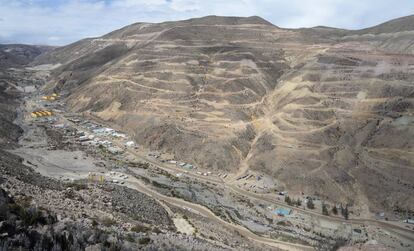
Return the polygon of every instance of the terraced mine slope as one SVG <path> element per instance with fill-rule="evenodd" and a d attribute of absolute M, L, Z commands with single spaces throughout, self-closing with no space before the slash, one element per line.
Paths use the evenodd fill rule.
<path fill-rule="evenodd" d="M 357 31 L 342 30 L 326 27 L 293 30 L 279 28 L 258 17 L 241 18 L 208 16 L 203 18 L 157 24 L 136 23 L 98 38 L 85 39 L 70 45 L 56 49 L 37 58 L 36 64 L 61 64 L 52 74 L 46 90 L 64 93 L 71 110 L 88 114 L 117 125 L 134 136 L 140 144 L 175 154 L 176 158 L 207 168 L 241 175 L 248 171 L 265 173 L 271 176 L 279 189 L 318 195 L 330 201 L 349 203 L 363 207 L 367 204 L 372 211 L 385 209 L 414 210 L 414 116 L 414 16 L 398 19 L 375 27 Z"/>

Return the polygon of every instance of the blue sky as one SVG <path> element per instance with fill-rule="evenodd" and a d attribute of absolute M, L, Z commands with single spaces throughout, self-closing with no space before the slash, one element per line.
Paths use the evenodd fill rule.
<path fill-rule="evenodd" d="M 323 25 L 342 28 L 355 29 L 369 27 L 394 18 L 414 14 L 414 0 L 0 0 L 0 43 L 16 43 L 64 45 L 86 37 L 99 36 L 116 29 L 135 22 L 158 22 L 184 19 L 209 15 L 242 16 L 261 16 L 276 25 L 288 28 L 308 27 Z"/>

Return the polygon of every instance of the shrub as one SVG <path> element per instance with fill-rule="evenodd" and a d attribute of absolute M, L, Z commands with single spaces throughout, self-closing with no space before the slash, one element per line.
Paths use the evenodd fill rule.
<path fill-rule="evenodd" d="M 112 226 L 116 224 L 116 221 L 114 219 L 107 217 L 106 217 L 102 220 L 102 224 L 107 227 L 108 227 Z"/>
<path fill-rule="evenodd" d="M 325 215 L 329 215 L 329 212 L 327 206 L 323 201 L 322 204 L 322 214 Z"/>
<path fill-rule="evenodd" d="M 27 226 L 34 225 L 42 221 L 42 217 L 41 212 L 39 212 L 36 208 L 30 207 L 32 208 L 24 209 L 22 208 L 20 215 L 23 221 Z"/>
<path fill-rule="evenodd" d="M 25 225 L 28 226 L 34 225 L 38 223 L 45 223 L 45 219 L 42 216 L 42 214 L 37 208 L 31 207 L 26 208 L 17 204 L 11 204 L 9 207 L 11 211 L 12 212 L 17 215 L 18 215 Z"/>
<path fill-rule="evenodd" d="M 285 197 L 285 201 L 288 205 L 292 205 L 292 201 L 290 197 L 288 196 Z"/>
<path fill-rule="evenodd" d="M 151 239 L 148 237 L 144 237 L 140 239 L 139 240 L 139 244 L 144 245 L 146 245 L 151 242 Z"/>
<path fill-rule="evenodd" d="M 315 209 L 315 206 L 312 199 L 310 197 L 307 202 L 307 207 L 310 209 Z"/>
<path fill-rule="evenodd" d="M 337 215 L 338 213 L 338 211 L 336 206 L 337 205 L 333 206 L 332 211 L 333 214 Z"/>
<path fill-rule="evenodd" d="M 158 234 L 162 233 L 162 232 L 159 228 L 155 227 L 152 229 L 152 232 Z"/>
<path fill-rule="evenodd" d="M 349 216 L 348 206 L 347 206 L 344 208 L 341 207 L 341 213 L 343 217 L 347 220 L 348 220 Z"/>
<path fill-rule="evenodd" d="M 77 191 L 87 189 L 88 187 L 86 183 L 83 183 L 76 182 L 72 183 L 68 183 L 67 186 L 68 187 L 72 188 Z"/>
<path fill-rule="evenodd" d="M 141 225 L 138 224 L 136 225 L 132 227 L 131 226 L 131 231 L 134 232 L 140 233 L 141 232 L 148 232 L 150 229 L 148 227 Z"/>
<path fill-rule="evenodd" d="M 134 237 L 130 234 L 129 233 L 126 237 L 126 240 L 130 242 L 135 242 L 135 241 Z"/>

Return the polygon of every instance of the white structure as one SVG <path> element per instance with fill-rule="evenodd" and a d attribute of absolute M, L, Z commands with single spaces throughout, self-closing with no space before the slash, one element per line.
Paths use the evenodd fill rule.
<path fill-rule="evenodd" d="M 95 134 L 106 135 L 110 134 L 115 133 L 115 130 L 111 128 L 97 128 L 99 129 L 94 129 L 93 131 Z"/>
<path fill-rule="evenodd" d="M 115 146 L 116 147 L 111 147 L 111 146 L 107 148 L 108 151 L 113 154 L 118 154 L 123 152 L 124 151 L 120 148 Z"/>
<path fill-rule="evenodd" d="M 111 135 L 114 137 L 121 138 L 126 138 L 127 137 L 126 134 L 121 133 L 117 132 L 113 132 Z"/>
<path fill-rule="evenodd" d="M 135 146 L 135 142 L 133 141 L 127 141 L 125 144 L 126 147 L 134 147 Z"/>

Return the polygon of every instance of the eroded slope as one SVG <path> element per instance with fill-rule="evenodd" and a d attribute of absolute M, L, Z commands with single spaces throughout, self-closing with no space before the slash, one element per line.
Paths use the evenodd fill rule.
<path fill-rule="evenodd" d="M 87 39 L 53 51 L 40 58 L 37 63 L 63 63 L 54 73 L 47 89 L 69 94 L 67 101 L 73 111 L 85 113 L 113 123 L 132 134 L 139 143 L 175 154 L 176 158 L 207 168 L 231 171 L 238 174 L 253 170 L 270 174 L 281 189 L 285 187 L 292 191 L 315 194 L 332 201 L 351 203 L 363 206 L 367 204 L 373 209 L 383 208 L 392 209 L 411 208 L 414 178 L 413 133 L 413 90 L 414 58 L 412 51 L 413 32 L 403 19 L 402 28 L 391 32 L 388 25 L 375 27 L 375 31 L 387 30 L 385 32 L 336 30 L 322 27 L 302 30 L 280 29 L 257 17 L 244 18 L 207 17 L 199 19 L 158 24 L 134 24 L 99 38 Z"/>

